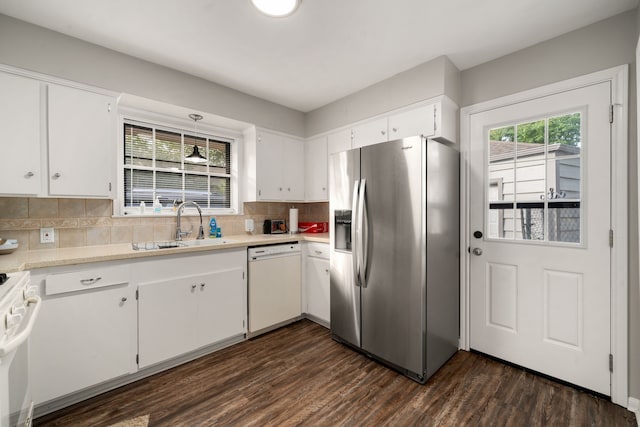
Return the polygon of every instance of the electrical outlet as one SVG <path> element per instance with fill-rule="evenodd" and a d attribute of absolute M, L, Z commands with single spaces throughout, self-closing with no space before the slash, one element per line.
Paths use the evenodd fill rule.
<path fill-rule="evenodd" d="M 54 230 L 53 228 L 41 228 L 40 231 L 40 241 L 42 244 L 47 243 L 55 243 Z"/>
<path fill-rule="evenodd" d="M 248 232 L 253 232 L 254 230 L 254 220 L 252 219 L 245 219 L 245 231 Z"/>

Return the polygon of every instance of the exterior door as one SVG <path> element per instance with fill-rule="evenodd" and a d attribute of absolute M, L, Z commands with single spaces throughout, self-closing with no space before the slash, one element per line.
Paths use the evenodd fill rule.
<path fill-rule="evenodd" d="M 470 348 L 606 395 L 611 395 L 609 365 L 610 343 L 610 247 L 609 239 L 611 200 L 610 159 L 611 146 L 609 114 L 611 94 L 609 81 L 471 115 L 470 189 Z"/>

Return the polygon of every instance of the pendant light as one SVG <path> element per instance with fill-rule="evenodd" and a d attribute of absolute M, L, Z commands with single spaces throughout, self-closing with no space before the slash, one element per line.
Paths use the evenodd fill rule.
<path fill-rule="evenodd" d="M 202 156 L 199 151 L 197 144 L 194 141 L 194 147 L 192 152 L 189 156 L 185 157 L 185 161 L 193 163 L 206 163 L 207 161 L 206 157 Z M 198 114 L 189 114 L 189 118 L 194 119 L 194 128 L 195 138 L 197 138 L 197 122 L 203 119 L 203 116 Z"/>
<path fill-rule="evenodd" d="M 274 17 L 285 17 L 291 14 L 296 10 L 299 5 L 301 0 L 251 0 L 254 6 L 261 12 L 269 16 Z"/>

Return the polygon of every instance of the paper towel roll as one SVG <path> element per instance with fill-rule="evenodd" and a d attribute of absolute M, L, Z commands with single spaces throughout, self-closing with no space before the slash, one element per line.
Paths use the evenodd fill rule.
<path fill-rule="evenodd" d="M 298 209 L 296 208 L 291 208 L 289 211 L 289 232 L 292 233 L 297 233 L 298 231 Z"/>

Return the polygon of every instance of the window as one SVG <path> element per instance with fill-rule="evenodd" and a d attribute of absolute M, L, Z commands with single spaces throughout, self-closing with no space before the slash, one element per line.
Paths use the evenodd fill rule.
<path fill-rule="evenodd" d="M 196 136 L 193 131 L 165 128 L 150 124 L 124 120 L 124 208 L 127 213 L 139 212 L 140 203 L 144 201 L 149 210 L 157 196 L 163 208 L 173 208 L 174 204 L 189 200 L 197 202 L 203 209 L 230 210 L 232 206 L 233 181 L 231 173 L 233 141 L 200 133 Z M 183 159 L 193 152 L 194 145 L 207 160 L 202 163 L 191 163 Z"/>
<path fill-rule="evenodd" d="M 487 229 L 490 237 L 506 240 L 581 243 L 582 144 L 582 112 L 573 112 L 524 123 L 515 124 L 488 130 L 488 148 Z"/>

